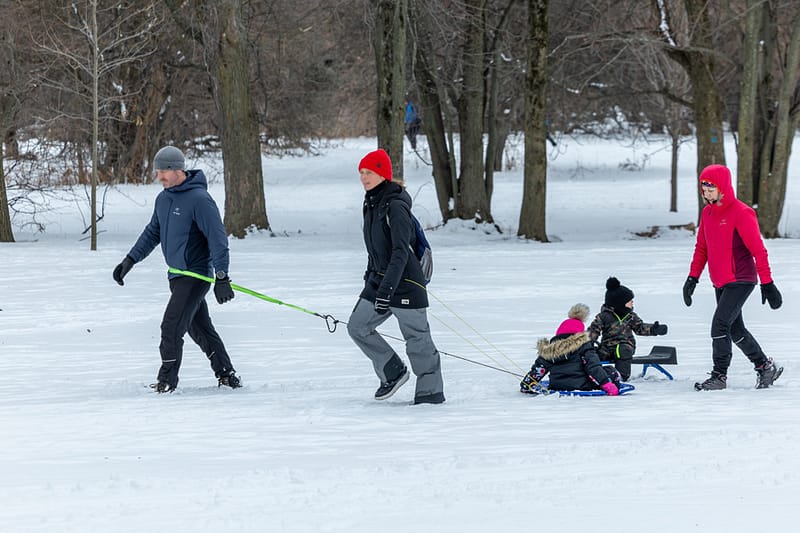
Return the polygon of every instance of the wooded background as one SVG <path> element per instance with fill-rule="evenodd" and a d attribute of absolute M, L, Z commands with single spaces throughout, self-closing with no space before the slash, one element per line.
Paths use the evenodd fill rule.
<path fill-rule="evenodd" d="M 778 238 L 792 142 L 800 120 L 800 3 L 795 0 L 413 0 L 86 0 L 60 1 L 0 0 L 0 127 L 4 133 L 0 163 L 0 241 L 13 242 L 12 218 L 21 213 L 36 225 L 37 197 L 63 187 L 83 187 L 90 210 L 86 224 L 96 250 L 97 221 L 103 217 L 102 188 L 118 184 L 151 182 L 153 154 L 166 143 L 191 153 L 220 152 L 224 161 L 225 223 L 229 234 L 243 238 L 249 229 L 268 229 L 261 154 L 313 149 L 326 139 L 370 134 L 391 154 L 397 177 L 402 178 L 403 106 L 407 98 L 416 104 L 422 118 L 443 222 L 456 218 L 492 223 L 491 202 L 494 173 L 504 170 L 503 151 L 510 134 L 525 133 L 524 188 L 518 234 L 546 242 L 546 138 L 577 133 L 625 137 L 668 134 L 673 140 L 674 163 L 682 140 L 696 140 L 698 169 L 713 163 L 725 164 L 723 131 L 735 132 L 738 196 L 757 209 L 763 235 Z M 672 210 L 676 210 L 676 172 L 673 164 Z"/>

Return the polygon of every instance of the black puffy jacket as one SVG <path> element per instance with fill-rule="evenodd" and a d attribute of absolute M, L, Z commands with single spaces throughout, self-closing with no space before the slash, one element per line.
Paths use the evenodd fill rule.
<path fill-rule="evenodd" d="M 534 363 L 532 371 L 541 376 L 548 371 L 550 375 L 549 390 L 590 390 L 599 389 L 605 383 L 611 381 L 609 375 L 603 367 L 586 332 L 559 335 L 549 340 L 541 338 L 536 345 L 539 355 Z M 546 372 L 537 372 L 537 368 L 543 368 Z"/>
<path fill-rule="evenodd" d="M 415 230 L 410 216 L 412 203 L 410 195 L 398 184 L 386 180 L 366 193 L 363 209 L 364 218 L 363 233 L 368 256 L 367 270 L 365 274 L 365 286 L 359 297 L 374 302 L 377 295 L 390 299 L 392 307 L 415 309 L 428 307 L 428 301 L 423 274 L 418 260 L 411 249 L 415 239 Z"/>

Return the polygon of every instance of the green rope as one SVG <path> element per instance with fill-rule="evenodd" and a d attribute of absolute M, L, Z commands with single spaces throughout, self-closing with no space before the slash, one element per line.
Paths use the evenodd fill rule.
<path fill-rule="evenodd" d="M 289 303 L 285 302 L 245 287 L 232 283 L 230 283 L 232 289 L 268 302 L 290 308 L 321 318 L 326 321 L 326 325 L 331 333 L 335 331 L 337 324 L 340 322 L 330 315 L 324 315 L 302 307 Z M 191 277 L 211 283 L 216 282 L 213 278 L 190 271 L 182 270 L 176 268 L 170 267 L 169 273 L 182 275 Z"/>

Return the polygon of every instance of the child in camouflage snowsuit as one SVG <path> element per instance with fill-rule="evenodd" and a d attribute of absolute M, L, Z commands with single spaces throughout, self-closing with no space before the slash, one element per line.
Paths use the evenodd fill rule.
<path fill-rule="evenodd" d="M 634 293 L 628 288 L 622 285 L 616 277 L 610 277 L 607 281 L 604 305 L 587 330 L 592 341 L 601 340 L 597 351 L 601 361 L 612 362 L 621 375 L 624 382 L 630 378 L 632 361 L 636 346 L 634 334 L 645 336 L 666 335 L 668 330 L 667 325 L 661 324 L 657 321 L 651 324 L 644 322 L 633 310 Z"/>

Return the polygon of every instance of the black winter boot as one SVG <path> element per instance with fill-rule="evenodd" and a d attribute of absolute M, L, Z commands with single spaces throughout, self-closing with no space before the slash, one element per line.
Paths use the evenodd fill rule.
<path fill-rule="evenodd" d="M 755 368 L 757 375 L 756 389 L 764 389 L 770 387 L 781 375 L 783 371 L 783 367 L 774 362 L 772 358 L 768 358 L 766 362 Z"/>
<path fill-rule="evenodd" d="M 150 388 L 152 388 L 158 393 L 170 393 L 174 391 L 176 387 L 169 385 L 168 383 L 159 381 L 150 385 Z"/>
<path fill-rule="evenodd" d="M 716 371 L 712 371 L 708 379 L 701 383 L 695 383 L 694 387 L 696 391 L 711 390 L 722 390 L 726 388 L 727 375 Z"/>
<path fill-rule="evenodd" d="M 241 381 L 239 377 L 231 370 L 230 372 L 218 377 L 218 387 L 225 386 L 229 387 L 232 389 L 234 389 L 242 387 Z"/>

